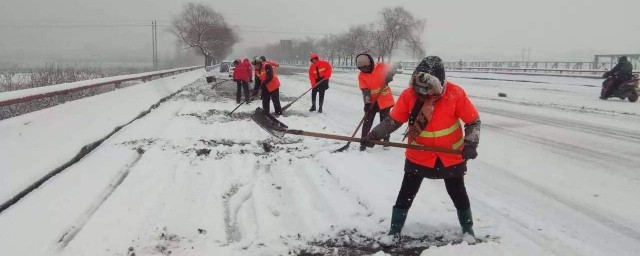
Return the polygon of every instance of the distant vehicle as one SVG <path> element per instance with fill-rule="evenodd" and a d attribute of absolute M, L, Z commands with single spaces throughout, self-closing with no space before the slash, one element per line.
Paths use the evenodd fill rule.
<path fill-rule="evenodd" d="M 625 82 L 620 85 L 611 93 L 609 97 L 605 97 L 606 93 L 610 89 L 612 84 L 614 80 L 613 76 L 608 78 L 602 83 L 601 96 L 602 99 L 606 100 L 607 98 L 616 97 L 620 98 L 622 100 L 627 99 L 631 102 L 636 102 L 639 96 L 638 93 L 639 79 L 640 79 L 638 74 L 635 74 L 633 79 Z"/>
<path fill-rule="evenodd" d="M 220 72 L 229 72 L 230 70 L 231 62 L 227 61 L 223 61 L 222 63 L 221 61 L 220 68 Z"/>

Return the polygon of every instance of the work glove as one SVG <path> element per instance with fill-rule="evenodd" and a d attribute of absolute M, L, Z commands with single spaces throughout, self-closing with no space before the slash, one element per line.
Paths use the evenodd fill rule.
<path fill-rule="evenodd" d="M 370 103 L 365 103 L 364 106 L 364 111 L 365 113 L 369 111 L 371 109 L 371 105 L 373 104 Z"/>
<path fill-rule="evenodd" d="M 476 149 L 477 147 L 477 146 L 469 144 L 465 144 L 462 150 L 462 156 L 464 160 L 474 159 L 476 158 L 478 154 Z"/>
<path fill-rule="evenodd" d="M 318 77 L 320 78 L 316 78 L 315 82 L 318 83 L 324 79 L 323 77 Z"/>

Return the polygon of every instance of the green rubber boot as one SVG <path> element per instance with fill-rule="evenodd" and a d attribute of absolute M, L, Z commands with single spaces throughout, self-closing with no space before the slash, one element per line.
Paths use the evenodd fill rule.
<path fill-rule="evenodd" d="M 460 225 L 461 225 L 463 234 L 467 233 L 473 236 L 475 236 L 473 229 L 473 222 L 471 208 L 464 210 L 458 210 L 457 213 Z"/>
<path fill-rule="evenodd" d="M 390 231 L 389 231 L 388 235 L 400 235 L 400 233 L 403 227 L 406 220 L 409 209 L 399 209 L 394 207 L 392 212 L 391 223 Z"/>

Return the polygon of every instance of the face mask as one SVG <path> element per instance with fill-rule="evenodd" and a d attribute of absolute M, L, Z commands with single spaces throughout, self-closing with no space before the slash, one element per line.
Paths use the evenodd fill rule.
<path fill-rule="evenodd" d="M 432 75 L 428 73 L 424 72 L 420 72 L 413 75 L 412 80 L 412 85 L 415 92 L 421 95 L 440 95 L 443 90 L 443 86 L 439 79 Z"/>
<path fill-rule="evenodd" d="M 365 72 L 371 72 L 372 66 L 372 65 L 371 61 L 367 55 L 358 55 L 356 59 L 356 65 L 360 71 Z"/>

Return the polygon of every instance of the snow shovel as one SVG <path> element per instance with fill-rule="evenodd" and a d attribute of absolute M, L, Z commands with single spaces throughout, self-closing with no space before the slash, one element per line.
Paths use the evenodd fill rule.
<path fill-rule="evenodd" d="M 248 100 L 246 100 L 242 102 L 231 111 L 228 115 L 230 116 L 242 105 L 248 102 L 246 101 Z M 250 96 L 250 100 L 254 100 L 254 96 Z"/>
<path fill-rule="evenodd" d="M 270 114 L 265 112 L 262 108 L 258 107 L 255 111 L 251 118 L 267 132 L 281 139 L 286 134 L 290 134 L 313 137 L 337 140 L 356 142 L 361 142 L 361 139 L 347 136 L 320 133 L 289 129 L 288 126 L 278 120 Z M 414 145 L 401 143 L 380 141 L 368 141 L 373 144 L 392 147 L 403 148 L 409 148 L 418 150 L 448 153 L 457 154 L 461 154 L 461 150 L 428 147 L 419 145 Z"/>
<path fill-rule="evenodd" d="M 306 91 L 294 100 L 283 107 L 282 107 L 281 111 L 283 112 L 289 108 L 294 103 L 314 88 L 312 87 Z M 323 79 L 316 83 L 317 85 L 325 80 Z"/>
<path fill-rule="evenodd" d="M 355 136 L 360 128 L 363 124 L 363 123 L 366 118 L 374 108 L 374 105 L 372 104 L 368 111 L 365 114 L 354 131 L 351 137 L 351 138 L 355 138 Z M 340 148 L 332 152 L 333 153 L 343 152 L 349 148 L 350 144 L 353 141 L 348 141 L 347 144 Z M 378 103 L 373 103 L 376 104 Z"/>
<path fill-rule="evenodd" d="M 231 116 L 239 107 L 247 102 L 246 100 L 242 102 L 233 109 L 228 115 Z"/>
<path fill-rule="evenodd" d="M 374 105 L 377 104 L 377 96 L 375 100 L 372 102 L 374 102 L 367 111 L 354 131 L 351 137 L 354 138 L 366 118 L 374 108 Z M 346 145 L 332 152 L 333 153 L 343 152 L 349 148 L 350 144 L 353 141 L 348 141 Z M 381 89 L 384 90 L 387 86 L 388 88 L 388 84 L 387 84 Z"/>

